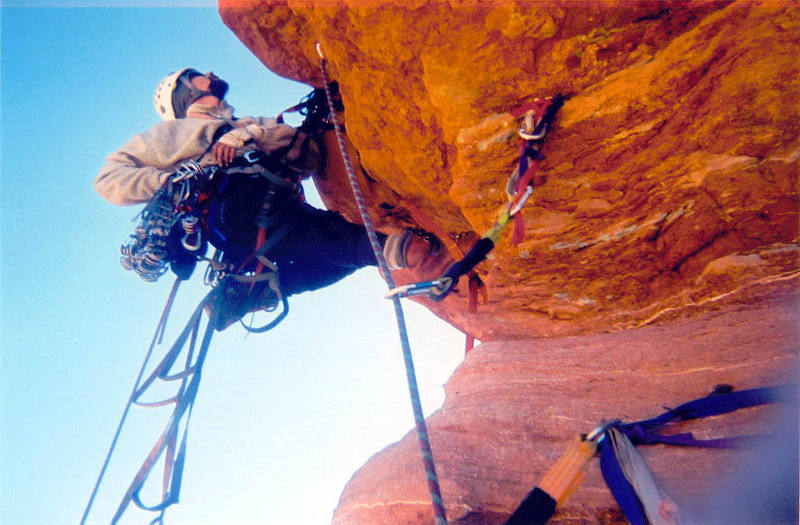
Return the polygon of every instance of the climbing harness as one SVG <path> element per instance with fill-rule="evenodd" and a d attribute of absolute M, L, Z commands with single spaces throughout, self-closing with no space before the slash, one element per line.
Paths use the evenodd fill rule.
<path fill-rule="evenodd" d="M 604 422 L 589 434 L 576 437 L 566 452 L 550 470 L 535 489 L 531 491 L 504 525 L 544 525 L 555 512 L 556 506 L 562 504 L 578 487 L 583 479 L 584 469 L 593 456 L 599 455 L 603 477 L 625 516 L 634 525 L 656 524 L 679 521 L 677 507 L 656 485 L 644 462 L 635 449 L 635 445 L 658 444 L 712 448 L 746 448 L 764 439 L 764 435 L 751 435 L 712 439 L 695 439 L 691 433 L 663 434 L 657 431 L 662 427 L 676 421 L 686 421 L 729 413 L 740 409 L 778 402 L 786 402 L 797 398 L 797 386 L 777 386 L 735 391 L 728 385 L 718 385 L 708 396 L 685 403 L 654 418 L 628 423 L 617 420 Z"/>
<path fill-rule="evenodd" d="M 268 156 L 258 151 L 247 151 L 218 173 L 210 191 L 214 196 L 206 207 L 204 217 L 208 240 L 226 255 L 224 261 L 228 263 L 228 271 L 220 273 L 215 269 L 209 278 L 216 280 L 229 275 L 222 297 L 222 314 L 218 319 L 217 330 L 222 330 L 237 321 L 249 332 L 262 333 L 271 329 L 288 315 L 289 307 L 286 295 L 281 292 L 279 284 L 279 269 L 268 257 L 268 252 L 286 237 L 291 225 L 283 213 L 288 202 L 302 199 L 302 186 L 290 176 L 286 176 Z M 264 311 L 274 316 L 273 320 L 260 327 L 246 323 L 242 317 L 255 310 Z M 256 240 L 255 248 L 243 252 L 241 247 L 250 243 L 249 232 L 242 234 L 243 209 L 249 209 L 247 221 L 252 221 Z M 232 176 L 237 178 L 237 184 L 230 184 Z M 256 264 L 254 269 L 245 271 L 252 263 Z M 274 314 L 278 307 L 282 307 L 278 314 Z M 266 181 L 266 189 L 262 188 Z"/>
<path fill-rule="evenodd" d="M 223 170 L 215 166 L 202 167 L 194 160 L 185 161 L 158 191 L 138 216 L 140 220 L 127 244 L 121 247 L 121 265 L 126 269 L 135 271 L 144 281 L 155 282 L 170 269 L 184 281 L 190 277 L 198 261 L 209 262 L 204 281 L 208 285 L 216 287 L 229 275 L 221 301 L 224 314 L 219 317 L 216 329 L 221 330 L 238 320 L 247 331 L 262 333 L 272 328 L 288 315 L 288 303 L 285 296 L 280 292 L 277 267 L 267 257 L 267 252 L 285 237 L 290 225 L 273 212 L 278 196 L 295 200 L 301 193 L 300 184 L 280 175 L 280 170 L 268 156 L 258 151 L 246 151 Z M 240 194 L 227 197 L 229 177 L 247 178 L 258 186 L 266 181 L 267 189 L 264 198 L 254 205 L 260 206 L 255 217 L 255 226 L 259 229 L 256 250 L 248 257 L 257 261 L 255 270 L 248 272 L 220 256 L 234 250 L 239 239 L 234 239 L 227 223 L 238 229 L 238 219 L 227 214 L 238 209 L 232 203 Z M 264 326 L 256 327 L 246 324 L 242 318 L 253 308 L 272 314 L 281 305 L 282 311 Z M 214 258 L 205 257 L 208 242 L 219 248 Z"/>
<path fill-rule="evenodd" d="M 437 525 L 447 525 L 445 507 L 442 498 L 429 438 L 420 399 L 402 306 L 398 296 L 393 300 L 401 344 L 419 445 L 435 518 Z M 385 259 L 351 162 L 337 117 L 327 69 L 327 62 L 322 52 L 321 45 L 317 43 L 317 52 L 320 58 L 320 70 L 330 111 L 330 116 L 353 193 L 382 277 L 390 289 L 395 287 L 394 281 Z"/>
<path fill-rule="evenodd" d="M 521 211 L 533 192 L 533 183 L 539 164 L 545 157 L 540 151 L 545 141 L 553 119 L 565 100 L 564 95 L 558 95 L 552 98 L 539 99 L 512 112 L 512 116 L 519 118 L 524 116 L 524 123 L 518 134 L 524 139 L 518 163 L 507 184 L 506 190 L 510 200 L 500 213 L 495 223 L 473 246 L 463 258 L 453 263 L 438 279 L 393 288 L 386 294 L 387 298 L 426 295 L 434 301 L 442 301 L 454 288 L 460 277 L 474 270 L 477 265 L 482 262 L 499 241 L 501 235 L 508 223 L 514 219 L 515 227 L 513 241 L 516 245 L 524 237 L 524 224 L 522 220 Z"/>
<path fill-rule="evenodd" d="M 247 152 L 224 170 L 214 166 L 204 168 L 192 160 L 183 163 L 144 208 L 131 239 L 121 248 L 123 268 L 135 271 L 145 282 L 157 281 L 170 267 L 177 276 L 124 410 L 81 521 L 85 524 L 130 410 L 133 406 L 152 407 L 172 406 L 172 412 L 164 430 L 136 473 L 112 520 L 115 524 L 132 503 L 144 510 L 159 513 L 152 523 L 162 523 L 165 510 L 178 501 L 186 452 L 186 439 L 191 412 L 200 383 L 202 368 L 214 333 L 243 318 L 249 312 L 261 310 L 271 313 L 282 307 L 272 320 L 260 327 L 244 326 L 251 332 L 262 333 L 273 328 L 289 314 L 288 302 L 279 285 L 278 269 L 266 256 L 267 251 L 284 237 L 286 228 L 273 224 L 276 218 L 269 213 L 276 194 L 293 195 L 297 188 L 268 167 L 270 160 L 258 152 Z M 222 205 L 211 197 L 220 193 L 231 175 L 266 179 L 269 183 L 265 198 L 260 202 L 255 224 L 264 234 L 251 257 L 257 261 L 256 271 L 244 271 L 244 263 L 238 268 L 223 256 L 228 246 L 225 228 L 216 213 L 223 212 L 214 206 Z M 189 278 L 199 260 L 209 262 L 203 282 L 213 287 L 197 307 L 188 322 L 162 360 L 143 381 L 144 374 L 156 346 L 162 343 L 166 322 L 180 282 Z M 161 500 L 149 505 L 142 500 L 141 492 L 149 475 L 163 457 Z M 148 400 L 144 398 L 156 383 L 176 385 L 174 394 L 166 399 Z M 204 257 L 208 242 L 222 247 L 210 258 Z M 203 310 L 208 311 L 208 320 L 198 348 Z M 185 363 L 182 370 L 173 373 L 175 362 L 185 354 Z M 267 227 L 273 232 L 266 236 Z"/>

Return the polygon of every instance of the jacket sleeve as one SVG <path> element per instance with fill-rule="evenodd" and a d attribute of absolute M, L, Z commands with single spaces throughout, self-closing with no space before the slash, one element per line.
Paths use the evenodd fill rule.
<path fill-rule="evenodd" d="M 285 124 L 278 124 L 276 119 L 260 118 L 244 118 L 239 121 L 241 126 L 228 132 L 219 139 L 221 143 L 238 148 L 242 148 L 247 144 L 251 143 L 267 154 L 279 155 L 282 162 L 302 175 L 307 175 L 320 166 L 320 149 L 311 136 Z"/>
<path fill-rule="evenodd" d="M 170 175 L 171 171 L 168 166 L 160 166 L 151 160 L 158 156 L 152 149 L 149 142 L 141 135 L 137 135 L 118 151 L 111 154 L 97 176 L 94 182 L 95 189 L 100 196 L 116 205 L 131 205 L 146 202 L 156 193 Z"/>

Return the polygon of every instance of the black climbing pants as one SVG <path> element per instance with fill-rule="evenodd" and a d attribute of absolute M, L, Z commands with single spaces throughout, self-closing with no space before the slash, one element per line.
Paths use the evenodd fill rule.
<path fill-rule="evenodd" d="M 223 251 L 225 260 L 239 270 L 250 271 L 255 270 L 257 261 L 254 255 L 258 243 L 259 223 L 265 230 L 266 258 L 277 264 L 282 292 L 286 296 L 327 286 L 365 266 L 377 265 L 365 228 L 347 221 L 339 213 L 317 209 L 302 201 L 289 189 L 276 187 L 262 176 L 234 174 L 222 180 L 215 196 L 208 205 L 207 222 L 210 243 Z M 378 233 L 381 246 L 387 237 Z"/>
<path fill-rule="evenodd" d="M 335 212 L 316 209 L 306 203 L 299 203 L 288 210 L 280 218 L 289 222 L 289 229 L 285 236 L 268 251 L 267 257 L 278 265 L 282 293 L 288 295 L 314 290 L 334 283 L 364 266 L 377 265 L 365 228 L 361 225 L 351 223 Z M 387 236 L 379 233 L 379 242 L 383 245 Z"/>

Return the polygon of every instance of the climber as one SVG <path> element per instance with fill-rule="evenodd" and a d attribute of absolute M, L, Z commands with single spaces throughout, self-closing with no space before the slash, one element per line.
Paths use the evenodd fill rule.
<path fill-rule="evenodd" d="M 176 179 L 176 171 L 183 163 L 195 161 L 202 169 L 197 191 L 203 194 L 196 200 L 205 239 L 222 252 L 222 262 L 239 273 L 259 273 L 266 264 L 277 269 L 280 292 L 285 296 L 316 289 L 334 283 L 361 267 L 377 264 L 364 227 L 347 221 L 338 213 L 317 209 L 304 202 L 300 181 L 325 166 L 316 137 L 270 118 L 260 117 L 234 117 L 234 109 L 225 99 L 229 84 L 212 73 L 203 74 L 194 69 L 186 68 L 170 74 L 158 84 L 153 103 L 163 121 L 133 138 L 118 151 L 110 155 L 95 181 L 95 189 L 105 199 L 118 206 L 149 202 L 160 189 Z M 440 242 L 432 235 L 406 230 L 398 234 L 378 236 L 391 269 L 407 268 L 434 278 L 452 262 Z M 224 328 L 248 312 L 266 308 L 274 300 L 266 286 L 238 283 L 240 289 L 248 292 L 235 294 L 237 304 L 225 305 L 219 329 Z M 172 269 L 183 279 L 190 275 L 197 260 L 192 255 L 187 272 L 185 253 L 171 256 Z"/>

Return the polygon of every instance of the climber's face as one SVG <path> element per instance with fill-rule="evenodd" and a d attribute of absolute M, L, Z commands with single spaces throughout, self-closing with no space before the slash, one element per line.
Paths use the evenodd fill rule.
<path fill-rule="evenodd" d="M 220 100 L 224 99 L 228 89 L 228 83 L 218 77 L 212 72 L 208 72 L 207 74 L 199 76 L 194 76 L 191 80 L 192 85 L 201 91 L 208 92 L 212 94 Z"/>
<path fill-rule="evenodd" d="M 213 72 L 209 72 L 206 74 L 192 77 L 191 82 L 194 87 L 204 92 L 210 93 L 220 100 L 224 99 L 228 89 L 228 83 L 218 77 Z"/>

